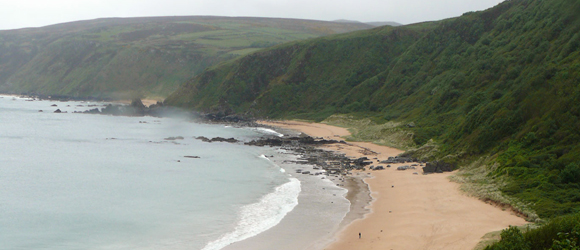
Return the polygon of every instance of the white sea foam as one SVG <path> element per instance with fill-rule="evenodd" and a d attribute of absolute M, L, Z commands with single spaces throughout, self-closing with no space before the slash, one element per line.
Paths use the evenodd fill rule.
<path fill-rule="evenodd" d="M 238 223 L 233 232 L 227 233 L 220 238 L 207 244 L 202 250 L 219 250 L 235 242 L 241 241 L 259 234 L 275 226 L 291 211 L 298 205 L 298 196 L 301 191 L 301 184 L 299 180 L 295 178 L 291 178 L 289 182 L 277 187 L 275 191 L 264 196 L 261 200 L 256 203 L 247 205 L 241 208 Z"/>
<path fill-rule="evenodd" d="M 275 165 L 275 166 L 280 168 L 280 172 L 285 173 L 286 173 L 286 170 L 278 165 L 274 163 L 270 160 L 271 159 L 267 157 L 267 156 L 263 154 L 259 156 L 260 158 L 268 160 L 268 161 L 272 162 L 273 165 Z"/>
<path fill-rule="evenodd" d="M 271 129 L 258 127 L 257 128 L 253 128 L 257 131 L 262 132 L 267 134 L 271 134 L 275 135 L 279 137 L 283 137 L 284 135 L 284 134 L 279 133 L 276 131 Z"/>

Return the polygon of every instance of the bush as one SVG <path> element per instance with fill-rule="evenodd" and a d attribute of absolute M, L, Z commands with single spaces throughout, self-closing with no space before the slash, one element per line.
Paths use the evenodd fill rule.
<path fill-rule="evenodd" d="M 511 227 L 502 231 L 501 234 L 501 241 L 491 246 L 484 248 L 487 250 L 516 250 L 514 249 L 523 250 L 530 250 L 531 248 L 529 242 L 526 242 L 524 237 L 520 230 L 516 227 L 509 226 Z"/>
<path fill-rule="evenodd" d="M 575 163 L 571 163 L 565 167 L 565 169 L 560 172 L 560 177 L 563 183 L 579 183 L 580 181 L 580 167 Z"/>
<path fill-rule="evenodd" d="M 580 213 L 563 216 L 554 219 L 540 227 L 523 233 L 517 227 L 511 227 L 502 231 L 500 241 L 492 245 L 485 248 L 487 250 L 518 250 L 522 249 L 537 250 L 542 250 L 546 249 L 555 250 L 580 250 Z"/>

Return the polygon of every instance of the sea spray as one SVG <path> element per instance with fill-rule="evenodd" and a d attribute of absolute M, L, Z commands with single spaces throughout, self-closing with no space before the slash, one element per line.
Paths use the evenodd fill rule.
<path fill-rule="evenodd" d="M 279 137 L 283 137 L 285 135 L 283 134 L 271 129 L 259 127 L 255 128 L 251 128 L 251 129 L 256 131 L 259 132 L 266 134 L 271 134 Z"/>
<path fill-rule="evenodd" d="M 220 238 L 207 244 L 202 250 L 218 250 L 235 242 L 241 241 L 259 234 L 275 226 L 291 211 L 298 205 L 298 196 L 301 191 L 301 185 L 299 180 L 295 178 L 290 178 L 290 181 L 276 188 L 275 191 L 266 195 L 256 203 L 250 204 L 243 207 L 240 212 L 240 218 L 233 232 L 227 233 Z"/>

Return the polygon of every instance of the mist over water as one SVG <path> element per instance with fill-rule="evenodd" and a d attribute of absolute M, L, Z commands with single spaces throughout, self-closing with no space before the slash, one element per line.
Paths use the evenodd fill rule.
<path fill-rule="evenodd" d="M 238 228 L 242 209 L 263 204 L 282 210 L 291 210 L 296 204 L 300 186 L 277 166 L 260 156 L 278 154 L 275 149 L 250 147 L 239 144 L 201 142 L 192 137 L 199 136 L 214 137 L 218 136 L 249 140 L 273 131 L 237 128 L 194 123 L 184 119 L 143 117 L 117 117 L 97 115 L 75 114 L 71 112 L 86 110 L 89 103 L 36 101 L 30 102 L 20 98 L 2 97 L 0 104 L 0 249 L 201 249 L 210 242 L 217 240 Z M 272 218 L 263 218 L 278 223 L 281 213 L 273 213 Z M 61 114 L 51 113 L 57 108 L 69 112 Z M 183 136 L 184 140 L 165 140 L 165 138 Z M 196 160 L 185 156 L 200 156 Z"/>

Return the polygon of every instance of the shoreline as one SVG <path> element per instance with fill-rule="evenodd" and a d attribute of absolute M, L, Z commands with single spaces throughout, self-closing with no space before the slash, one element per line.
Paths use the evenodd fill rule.
<path fill-rule="evenodd" d="M 345 197 L 350 203 L 350 207 L 348 212 L 343 219 L 340 224 L 336 233 L 340 232 L 342 230 L 351 223 L 357 220 L 362 219 L 372 211 L 367 207 L 372 203 L 373 199 L 368 183 L 364 180 L 370 177 L 360 175 L 360 177 L 346 177 L 349 179 L 347 184 L 344 186 L 348 191 Z M 331 239 L 333 243 L 336 239 Z"/>
<path fill-rule="evenodd" d="M 364 172 L 354 170 L 352 175 L 343 175 L 343 182 L 333 180 L 334 183 L 343 187 L 347 192 L 344 198 L 350 202 L 349 210 L 333 234 L 335 235 L 345 227 L 356 220 L 363 219 L 367 214 L 371 212 L 369 206 L 373 200 L 370 188 L 365 179 L 373 177 Z M 256 124 L 269 127 L 279 132 L 283 132 L 284 134 L 293 133 L 305 134 L 314 138 L 320 138 L 328 140 L 343 140 L 342 136 L 350 135 L 350 133 L 346 128 L 334 127 L 330 129 L 325 125 L 316 127 L 314 133 L 310 130 L 313 124 L 307 124 L 300 122 L 293 123 L 292 121 L 277 122 L 257 120 Z M 348 156 L 347 152 L 340 151 L 345 148 L 341 145 L 328 144 L 317 147 L 335 154 L 342 154 Z M 330 244 L 336 240 L 334 235 L 332 238 L 327 240 Z M 365 151 L 370 152 L 369 148 L 360 147 Z"/>
<path fill-rule="evenodd" d="M 307 160 L 320 156 L 325 159 L 336 160 L 333 156 L 317 152 L 312 145 L 299 143 L 294 149 L 291 145 L 289 149 L 279 148 L 286 153 L 273 153 L 274 157 L 268 159 L 281 167 L 288 174 L 300 180 L 305 190 L 301 195 L 299 204 L 279 224 L 253 237 L 232 244 L 224 249 L 269 249 L 268 243 L 284 245 L 281 249 L 317 249 L 327 245 L 332 237 L 339 229 L 338 225 L 343 221 L 348 211 L 354 210 L 351 206 L 352 199 L 357 197 L 349 197 L 356 192 L 345 190 L 346 185 L 349 189 L 358 188 L 362 192 L 367 191 L 365 195 L 370 199 L 368 188 L 360 178 L 349 177 L 345 178 L 341 175 L 326 176 L 326 180 L 321 180 L 322 176 L 313 176 L 294 173 L 297 168 L 316 172 L 317 163 L 307 163 L 303 165 Z M 69 113 L 81 112 L 77 108 L 90 109 L 87 105 L 77 105 L 76 101 L 71 101 L 67 104 L 61 103 L 63 101 L 47 100 L 38 100 L 39 102 L 46 103 L 46 107 L 53 109 L 58 107 Z M 284 131 L 285 135 L 299 136 L 296 132 Z M 11 96 L 6 98 L 26 99 L 30 97 Z M 267 153 L 270 149 L 264 149 L 264 158 Z M 353 220 L 362 217 L 363 211 L 360 216 L 351 218 Z M 53 108 L 54 102 L 58 105 Z M 287 237 L 292 234 L 296 237 Z M 361 203 L 365 205 L 369 201 Z"/>
<path fill-rule="evenodd" d="M 396 167 L 405 164 L 391 164 L 392 167 L 385 170 L 353 172 L 355 174 L 372 176 L 363 180 L 368 186 L 372 200 L 363 205 L 359 204 L 353 206 L 369 208 L 362 218 L 341 221 L 339 230 L 334 234 L 332 242 L 320 249 L 331 250 L 367 249 L 473 249 L 486 233 L 503 229 L 511 225 L 525 225 L 526 221 L 509 211 L 508 212 L 460 192 L 458 183 L 451 182 L 448 178 L 456 172 L 448 173 L 423 175 L 420 169 L 415 170 L 397 171 Z M 331 144 L 320 147 L 327 150 L 342 153 L 351 158 L 357 158 L 363 156 L 377 160 L 385 160 L 390 156 L 395 156 L 404 151 L 364 142 L 349 142 L 345 144 Z M 257 121 L 263 125 L 302 132 L 311 136 L 339 140 L 350 133 L 346 129 L 323 124 L 292 121 Z M 363 234 L 360 240 L 358 233 Z"/>
<path fill-rule="evenodd" d="M 337 184 L 336 178 L 331 176 L 303 174 L 295 170 L 315 172 L 322 171 L 315 165 L 304 162 L 303 153 L 283 147 L 265 147 L 263 151 L 268 152 L 268 160 L 281 169 L 288 178 L 297 179 L 300 183 L 301 191 L 298 197 L 298 203 L 279 223 L 268 229 L 244 240 L 234 242 L 226 246 L 221 250 L 263 250 L 272 249 L 272 246 L 277 246 L 276 249 L 284 250 L 307 249 L 318 249 L 328 244 L 328 240 L 338 229 L 338 225 L 343 219 L 351 203 L 344 198 L 348 190 Z"/>

